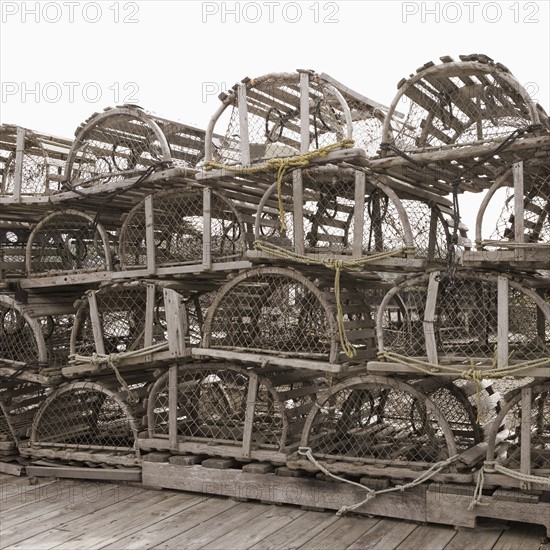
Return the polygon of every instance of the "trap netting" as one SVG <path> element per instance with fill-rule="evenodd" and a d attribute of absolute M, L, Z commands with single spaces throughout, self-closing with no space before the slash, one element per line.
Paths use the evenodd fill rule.
<path fill-rule="evenodd" d="M 244 225 L 238 213 L 230 201 L 217 192 L 211 192 L 209 208 L 204 204 L 204 189 L 196 187 L 188 187 L 180 189 L 161 192 L 155 194 L 148 200 L 152 200 L 152 224 L 154 236 L 154 250 L 155 266 L 162 267 L 201 263 L 203 259 L 205 240 L 211 260 L 215 262 L 229 262 L 241 259 L 245 250 L 245 234 Z M 147 230 L 146 206 L 145 201 L 135 206 L 126 218 L 120 232 L 119 256 L 124 269 L 141 268 L 147 266 Z M 205 221 L 205 207 L 210 221 Z"/>
<path fill-rule="evenodd" d="M 222 96 L 223 103 L 213 118 L 218 128 L 225 126 L 224 130 L 218 131 L 222 138 L 213 138 L 214 125 L 207 134 L 206 160 L 227 165 L 244 165 L 264 162 L 270 159 L 300 155 L 303 133 L 308 137 L 310 152 L 327 146 L 335 146 L 344 140 L 352 137 L 352 125 L 349 107 L 342 95 L 335 87 L 313 72 L 297 72 L 293 73 L 274 73 L 250 80 L 246 79 Z M 308 104 L 307 122 L 302 123 L 301 106 L 302 101 Z M 302 89 L 300 82 L 302 74 Z"/>
<path fill-rule="evenodd" d="M 131 352 L 156 344 L 167 343 L 167 325 L 165 303 L 163 288 L 156 284 L 143 281 L 129 283 L 117 283 L 104 286 L 97 291 L 89 291 L 78 307 L 71 336 L 71 353 L 80 356 L 90 356 L 94 353 L 105 354 Z"/>
<path fill-rule="evenodd" d="M 75 131 L 76 138 L 69 154 L 65 171 L 65 177 L 72 187 L 81 187 L 100 186 L 137 176 L 161 162 L 171 160 L 171 154 L 166 138 L 157 124 L 140 107 L 119 107 L 106 110 L 102 113 L 95 113 Z"/>
<path fill-rule="evenodd" d="M 408 79 L 403 79 L 398 85 L 399 90 L 390 108 L 384 127 L 382 140 L 404 151 L 478 143 L 503 139 L 517 129 L 539 123 L 539 111 L 532 101 L 527 91 L 503 65 L 494 62 L 485 56 L 461 56 L 461 62 L 454 62 L 449 58 L 442 58 L 443 64 L 427 63 Z M 407 116 L 398 129 L 393 129 L 395 109 L 403 109 L 403 101 L 409 106 Z"/>
<path fill-rule="evenodd" d="M 115 237 L 91 216 L 77 210 L 68 209 L 52 213 L 39 222 L 33 230 L 28 240 L 26 258 L 28 275 L 59 274 L 65 272 L 79 272 L 108 271 L 112 269 L 112 257 L 111 248 L 114 244 Z"/>
<path fill-rule="evenodd" d="M 293 374 L 285 381 L 286 373 L 274 371 L 269 375 L 256 375 L 254 371 L 237 365 L 211 364 L 181 366 L 177 368 L 177 378 L 175 383 L 177 390 L 177 419 L 173 427 L 170 423 L 170 376 L 167 372 L 155 383 L 148 400 L 148 429 L 150 438 L 167 437 L 174 428 L 180 441 L 204 442 L 204 448 L 200 451 L 212 454 L 208 447 L 214 443 L 242 446 L 246 442 L 255 449 L 274 449 L 280 451 L 299 440 L 302 419 L 306 416 L 313 402 L 317 388 L 315 376 L 311 375 L 292 380 Z M 253 401 L 247 402 L 248 396 L 253 396 Z"/>
<path fill-rule="evenodd" d="M 500 209 L 500 214 L 492 231 L 486 241 L 481 234 L 476 237 L 480 245 L 496 245 L 504 247 L 508 245 L 513 246 L 515 242 L 550 244 L 550 168 L 542 166 L 535 166 L 523 171 L 524 193 L 522 197 L 516 196 L 512 184 L 509 180 L 502 181 L 497 187 L 491 190 L 491 198 L 486 207 L 481 213 L 483 217 L 492 215 L 493 207 Z M 522 220 L 523 234 L 517 235 L 518 220 L 516 220 L 516 201 L 522 201 L 522 207 L 523 215 Z"/>
<path fill-rule="evenodd" d="M 539 294 L 513 281 L 509 281 L 507 296 L 508 307 L 499 313 L 497 276 L 471 272 L 460 272 L 453 277 L 437 274 L 430 285 L 430 275 L 410 278 L 389 291 L 382 303 L 377 316 L 378 344 L 380 349 L 399 355 L 403 358 L 427 358 L 431 341 L 439 358 L 467 364 L 472 360 L 491 365 L 500 346 L 507 345 L 509 364 L 548 356 L 550 340 L 550 307 Z M 433 304 L 428 310 L 427 303 Z M 428 300 L 430 295 L 436 298 Z"/>
<path fill-rule="evenodd" d="M 41 450 L 60 451 L 59 458 L 65 458 L 63 451 L 71 450 L 76 451 L 106 451 L 114 455 L 125 452 L 131 455 L 139 456 L 136 439 L 139 427 L 138 417 L 143 411 L 141 405 L 135 403 L 130 407 L 126 401 L 127 393 L 118 391 L 115 386 L 105 382 L 98 383 L 88 382 L 72 382 L 58 388 L 44 401 L 36 415 L 31 433 L 29 450 L 31 455 L 41 456 Z M 130 390 L 137 394 L 145 392 L 145 383 L 138 382 L 130 385 Z M 102 462 L 110 462 L 107 456 L 103 454 L 98 459 Z M 94 455 L 90 454 L 89 460 L 94 462 Z"/>
<path fill-rule="evenodd" d="M 453 432 L 444 415 L 445 411 L 439 409 L 430 398 L 410 384 L 386 377 L 365 375 L 350 378 L 332 387 L 319 398 L 310 412 L 304 428 L 301 445 L 310 448 L 317 459 L 332 460 L 330 470 L 346 468 L 341 463 L 417 465 L 421 467 L 454 456 L 458 451 Z M 451 420 L 457 429 L 466 425 L 471 431 L 467 413 L 462 411 Z M 448 411 L 460 410 L 461 404 L 456 398 L 447 404 Z"/>
<path fill-rule="evenodd" d="M 1 125 L 0 130 L 0 168 L 3 172 L 0 187 L 0 195 L 44 195 L 50 190 L 50 168 L 48 154 L 40 140 L 32 131 L 10 125 Z M 18 130 L 24 133 L 23 149 L 20 162 L 17 158 L 17 138 Z"/>
<path fill-rule="evenodd" d="M 220 289 L 208 311 L 204 332 L 204 347 L 278 354 L 287 356 L 316 358 L 325 361 L 336 362 L 349 359 L 341 356 L 342 344 L 339 338 L 337 322 L 337 308 L 333 289 L 329 287 L 321 289 L 299 272 L 286 268 L 264 267 L 250 270 L 242 273 L 230 281 Z M 369 308 L 358 293 L 343 280 L 341 291 L 342 321 L 343 330 L 349 342 L 355 346 L 357 358 L 373 354 L 373 324 Z"/>
<path fill-rule="evenodd" d="M 47 351 L 48 361 L 49 367 L 61 367 L 67 365 L 69 360 L 71 335 L 74 322 L 74 314 L 60 314 L 56 315 L 44 316 L 38 318 Z"/>
<path fill-rule="evenodd" d="M 0 227 L 0 262 L 2 266 L 0 270 L 0 279 L 9 276 L 21 276 L 25 274 L 25 262 L 26 246 L 30 231 L 26 223 L 20 224 L 11 224 L 7 222 L 5 227 Z"/>
<path fill-rule="evenodd" d="M 547 478 L 550 471 L 550 382 L 536 381 L 524 387 L 528 389 L 528 394 L 523 398 L 521 389 L 517 389 L 506 396 L 506 402 L 496 419 L 494 428 L 489 436 L 488 444 L 487 460 L 491 461 L 496 460 L 507 468 L 527 474 L 539 475 Z"/>
<path fill-rule="evenodd" d="M 0 294 L 0 363 L 13 366 L 17 369 L 24 368 L 39 368 L 47 363 L 47 352 L 41 327 L 38 321 L 28 316 L 12 298 Z"/>
<path fill-rule="evenodd" d="M 0 387 L 0 440 L 14 441 L 17 445 L 19 441 L 28 437 L 28 430 L 32 425 L 34 417 L 41 402 L 46 398 L 48 391 L 40 385 L 7 378 L 3 378 Z"/>

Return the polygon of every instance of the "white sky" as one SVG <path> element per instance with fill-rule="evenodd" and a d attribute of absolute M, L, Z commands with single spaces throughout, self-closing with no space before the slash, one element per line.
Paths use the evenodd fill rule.
<path fill-rule="evenodd" d="M 79 124 L 97 110 L 128 101 L 167 117 L 205 127 L 218 105 L 218 90 L 247 77 L 305 67 L 327 73 L 374 100 L 387 105 L 395 95 L 397 82 L 431 59 L 436 63 L 441 55 L 484 53 L 507 66 L 548 113 L 550 109 L 550 1 L 512 1 L 430 2 L 374 1 L 226 2 L 101 0 L 96 2 L 60 0 L 20 2 L 1 0 L 0 39 L 0 121 L 70 138 Z M 463 216 L 473 235 L 477 198 L 463 200 Z"/>

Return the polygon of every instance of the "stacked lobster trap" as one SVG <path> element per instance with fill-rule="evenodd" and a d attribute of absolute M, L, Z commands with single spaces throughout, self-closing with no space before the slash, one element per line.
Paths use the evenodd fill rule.
<path fill-rule="evenodd" d="M 209 457 L 231 458 L 233 467 L 254 462 L 285 467 L 308 480 L 314 473 L 362 484 L 368 498 L 409 487 L 415 499 L 422 497 L 423 520 L 466 524 L 478 515 L 499 516 L 499 491 L 520 490 L 542 515 L 547 514 L 550 465 L 550 278 L 550 120 L 505 66 L 476 55 L 427 64 L 399 83 L 396 98 L 386 108 L 327 75 L 303 70 L 244 79 L 220 97 L 220 105 L 205 131 L 126 105 L 96 113 L 78 127 L 73 142 L 9 125 L 1 129 L 0 310 L 0 436 L 6 448 L 37 461 L 143 468 L 143 481 L 172 488 L 174 472 L 144 455 L 190 465 Z M 435 517 L 428 484 L 459 484 L 469 500 L 460 518 Z M 472 242 L 460 217 L 459 196 L 484 192 Z M 522 508 L 513 519 L 525 520 L 530 515 Z M 366 500 L 345 508 L 366 510 Z M 179 488 L 194 489 L 185 479 Z M 476 506 L 485 498 L 490 508 Z"/>

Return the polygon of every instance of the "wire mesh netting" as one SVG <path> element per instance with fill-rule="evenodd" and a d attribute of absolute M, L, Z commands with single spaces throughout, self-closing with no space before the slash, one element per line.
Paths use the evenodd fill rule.
<path fill-rule="evenodd" d="M 17 127 L 3 124 L 0 128 L 0 168 L 3 172 L 0 187 L 0 195 L 13 195 L 15 191 L 17 169 L 21 172 L 20 191 L 21 195 L 42 195 L 51 190 L 50 182 L 54 189 L 57 185 L 50 181 L 50 169 L 48 155 L 41 142 L 37 136 L 29 130 L 25 130 L 24 143 L 21 166 L 16 163 L 17 136 Z"/>
<path fill-rule="evenodd" d="M 248 370 L 237 366 L 223 365 L 179 366 L 177 374 L 177 434 L 184 441 L 195 441 L 207 444 L 220 443 L 242 445 L 245 436 L 247 400 L 251 384 L 255 383 Z M 254 404 L 254 414 L 251 429 L 251 443 L 254 448 L 265 448 L 281 450 L 287 446 L 298 442 L 305 419 L 313 404 L 318 385 L 314 376 L 284 383 L 285 375 L 276 371 L 268 375 L 259 377 Z M 166 436 L 170 433 L 169 416 L 169 376 L 167 372 L 157 382 L 149 395 L 148 421 L 150 437 Z"/>
<path fill-rule="evenodd" d="M 530 449 L 530 463 L 531 473 L 547 475 L 550 465 L 550 385 L 546 383 L 531 384 L 531 399 L 530 414 L 527 418 L 529 427 L 527 432 L 522 433 L 524 438 L 527 434 L 529 440 L 525 443 Z M 519 470 L 521 465 L 522 427 L 523 420 L 522 407 L 522 396 L 520 390 L 516 390 L 512 395 L 508 395 L 507 403 L 497 421 L 502 422 L 504 430 L 498 433 L 499 439 L 503 439 L 496 447 L 499 461 L 505 466 L 512 469 Z M 494 460 L 495 456 L 487 456 L 488 460 Z"/>
<path fill-rule="evenodd" d="M 165 306 L 162 287 L 154 286 L 154 300 L 150 302 L 152 325 L 152 340 L 146 344 L 145 339 L 145 330 L 147 310 L 147 283 L 131 284 L 109 284 L 96 292 L 96 296 L 103 347 L 106 354 L 134 351 L 143 348 L 147 345 L 162 343 L 167 341 Z M 89 356 L 98 351 L 90 314 L 90 307 L 88 299 L 83 299 L 76 313 L 74 326 L 71 337 L 71 353 L 83 356 Z"/>
<path fill-rule="evenodd" d="M 205 337 L 205 347 L 262 351 L 268 351 L 293 355 L 326 358 L 330 353 L 335 341 L 333 332 L 331 314 L 319 291 L 303 277 L 290 270 L 282 270 L 263 268 L 240 276 L 223 287 L 208 312 Z"/>
<path fill-rule="evenodd" d="M 424 395 L 404 383 L 363 378 L 363 380 L 352 379 L 333 388 L 321 399 L 311 413 L 302 438 L 302 444 L 311 447 L 313 454 L 319 458 L 351 460 L 355 462 L 398 462 L 403 465 L 416 462 L 433 463 L 449 457 L 455 450 L 450 431 L 434 405 Z"/>
<path fill-rule="evenodd" d="M 402 286 L 398 292 L 390 291 L 394 296 L 377 318 L 383 332 L 383 342 L 378 342 L 385 349 L 408 357 L 427 357 L 426 339 L 434 336 L 439 357 L 460 361 L 479 360 L 491 364 L 494 357 L 500 330 L 507 330 L 499 326 L 497 279 L 464 274 L 457 278 L 440 277 L 437 299 L 433 320 L 426 320 L 426 306 L 428 294 L 428 277 L 414 278 Z M 508 340 L 510 363 L 549 356 L 549 332 L 550 322 L 538 303 L 519 286 L 510 285 L 508 315 L 509 315 Z"/>
<path fill-rule="evenodd" d="M 76 132 L 77 137 L 67 163 L 66 174 L 72 185 L 85 187 L 103 185 L 138 175 L 158 163 L 170 158 L 166 143 L 160 130 L 151 123 L 147 116 L 139 109 L 114 109 L 110 112 L 92 115 Z"/>
<path fill-rule="evenodd" d="M 27 270 L 30 275 L 45 274 L 53 274 L 70 271 L 103 271 L 111 268 L 111 246 L 114 240 L 114 236 L 104 230 L 102 226 L 98 224 L 86 214 L 72 210 L 58 212 L 48 216 L 36 226 L 29 239 L 29 253 Z"/>
<path fill-rule="evenodd" d="M 42 331 L 47 350 L 48 360 L 49 367 L 59 367 L 67 365 L 69 360 L 71 335 L 74 322 L 74 314 L 63 314 L 61 315 L 55 315 L 45 316 L 38 318 Z"/>
<path fill-rule="evenodd" d="M 35 330 L 30 324 L 30 320 L 13 304 L 8 301 L 0 300 L 0 358 L 10 361 L 16 361 L 25 364 L 38 365 L 40 358 L 40 351 Z"/>
<path fill-rule="evenodd" d="M 136 447 L 137 424 L 130 411 L 124 404 L 123 400 L 110 390 L 98 384 L 82 382 L 75 382 L 56 390 L 41 407 L 35 419 L 31 439 L 31 445 L 48 446 L 59 448 L 84 448 L 133 451 Z"/>
<path fill-rule="evenodd" d="M 25 272 L 25 258 L 27 241 L 31 231 L 26 227 L 9 227 L 7 228 L 0 228 L 0 261 L 2 268 L 0 271 L 5 276 L 22 276 Z"/>
<path fill-rule="evenodd" d="M 153 196 L 153 219 L 155 262 L 157 266 L 164 267 L 188 264 L 201 263 L 203 258 L 204 226 L 204 211 L 203 188 L 188 188 L 159 193 Z M 241 258 L 245 250 L 244 227 L 236 211 L 229 201 L 214 191 L 211 196 L 210 213 L 211 218 L 209 235 L 211 259 L 215 262 L 234 261 Z M 146 222 L 144 204 L 139 204 L 129 214 L 121 230 L 119 254 L 124 268 L 144 267 L 147 263 Z"/>
<path fill-rule="evenodd" d="M 396 133 L 384 135 L 384 140 L 393 144 L 402 150 L 411 151 L 415 149 L 473 143 L 504 138 L 515 130 L 536 122 L 528 104 L 528 94 L 506 69 L 491 62 L 484 63 L 464 61 L 434 66 L 433 62 L 427 64 L 414 76 L 399 83 L 398 101 L 393 102 L 403 110 L 403 101 L 408 105 L 408 114 Z"/>
<path fill-rule="evenodd" d="M 258 163 L 274 158 L 298 155 L 301 149 L 300 78 L 299 73 L 283 73 L 267 75 L 246 82 L 246 91 L 247 127 L 244 131 L 249 144 L 251 163 Z M 316 75 L 310 73 L 308 94 L 309 108 L 309 129 L 310 151 L 340 142 L 351 132 L 346 115 L 349 108 L 332 86 Z M 226 102 L 228 106 L 224 117 L 217 122 L 220 127 L 226 121 L 227 129 L 221 133 L 224 137 L 215 144 L 212 161 L 233 165 L 242 164 L 243 145 L 241 141 L 241 115 L 239 108 L 237 94 L 230 91 Z"/>
<path fill-rule="evenodd" d="M 550 243 L 550 172 L 541 166 L 538 170 L 524 171 L 524 184 L 525 192 L 523 198 L 523 211 L 524 243 Z M 505 246 L 507 241 L 516 241 L 515 201 L 519 199 L 515 197 L 513 188 L 507 186 L 502 198 L 503 206 L 495 228 L 489 237 L 490 241 L 498 241 Z"/>
<path fill-rule="evenodd" d="M 15 440 L 25 439 L 28 435 L 28 430 L 32 425 L 34 417 L 40 404 L 45 398 L 47 394 L 47 390 L 37 384 L 15 380 L 3 379 L 0 388 L 0 439 Z"/>

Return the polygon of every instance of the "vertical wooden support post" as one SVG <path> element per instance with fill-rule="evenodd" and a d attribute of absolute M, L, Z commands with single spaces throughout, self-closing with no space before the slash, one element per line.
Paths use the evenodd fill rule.
<path fill-rule="evenodd" d="M 497 368 L 503 368 L 508 366 L 509 348 L 508 338 L 509 328 L 509 279 L 499 274 L 498 278 L 497 317 Z"/>
<path fill-rule="evenodd" d="M 301 145 L 300 149 L 302 155 L 309 151 L 310 141 L 310 116 L 309 93 L 309 73 L 306 71 L 300 71 L 300 114 L 301 136 Z"/>
<path fill-rule="evenodd" d="M 439 271 L 430 273 L 427 293 L 426 308 L 425 308 L 423 325 L 427 357 L 429 362 L 435 365 L 439 364 L 438 363 L 437 344 L 435 334 L 434 322 L 435 318 L 435 311 L 438 293 L 439 281 Z"/>
<path fill-rule="evenodd" d="M 366 174 L 358 170 L 355 173 L 355 189 L 354 212 L 354 228 L 353 235 L 352 256 L 357 259 L 363 255 L 363 242 L 364 220 L 365 193 L 366 191 Z"/>
<path fill-rule="evenodd" d="M 187 323 L 185 306 L 181 301 L 179 294 L 175 290 L 163 288 L 168 344 L 171 357 L 183 357 L 186 353 L 185 337 L 187 330 Z"/>
<path fill-rule="evenodd" d="M 147 284 L 146 291 L 146 306 L 145 319 L 144 342 L 144 347 L 152 346 L 153 342 L 153 337 L 155 306 L 155 294 L 156 288 L 154 284 Z"/>
<path fill-rule="evenodd" d="M 524 387 L 521 391 L 521 437 L 520 460 L 520 473 L 530 475 L 531 473 L 531 413 L 532 391 L 532 387 Z M 528 482 L 520 482 L 520 488 L 527 490 L 531 487 Z"/>
<path fill-rule="evenodd" d="M 237 92 L 239 115 L 239 129 L 241 153 L 241 166 L 250 166 L 250 146 L 249 141 L 248 118 L 247 100 L 246 87 L 246 83 L 239 83 L 238 86 Z"/>
<path fill-rule="evenodd" d="M 249 383 L 247 395 L 247 399 L 245 416 L 245 420 L 243 432 L 242 456 L 249 459 L 251 452 L 251 448 L 252 436 L 256 403 L 259 381 L 258 375 L 254 372 L 250 372 Z"/>
<path fill-rule="evenodd" d="M 540 307 L 536 307 L 536 325 L 537 335 L 542 343 L 544 342 L 546 337 L 546 320 L 545 315 L 543 311 Z M 544 289 L 537 289 L 537 294 L 544 300 Z"/>
<path fill-rule="evenodd" d="M 432 207 L 431 210 L 430 220 L 429 235 L 427 258 L 428 260 L 433 261 L 435 256 L 435 252 L 437 243 L 437 234 L 438 214 L 438 210 Z"/>
<path fill-rule="evenodd" d="M 99 312 L 98 308 L 96 295 L 95 291 L 90 291 L 88 295 L 88 299 L 90 320 L 92 325 L 92 330 L 94 338 L 95 343 L 96 353 L 101 354 L 105 354 L 105 349 L 104 345 L 103 334 Z"/>
<path fill-rule="evenodd" d="M 176 451 L 178 447 L 177 430 L 178 402 L 177 404 L 178 378 L 177 371 L 178 367 L 174 365 L 169 368 L 169 386 L 168 390 L 169 394 L 168 396 L 169 414 L 168 422 L 169 426 L 169 440 L 170 450 Z"/>
<path fill-rule="evenodd" d="M 305 252 L 304 231 L 303 214 L 303 189 L 302 170 L 299 168 L 293 171 L 293 202 L 294 208 L 293 212 L 294 234 L 294 248 L 296 253 L 303 255 Z"/>
<path fill-rule="evenodd" d="M 524 190 L 523 167 L 523 162 L 521 161 L 513 164 L 514 199 L 514 239 L 516 243 L 524 243 L 525 239 L 524 230 Z M 525 259 L 525 251 L 522 247 L 515 248 L 515 261 L 521 261 Z"/>
<path fill-rule="evenodd" d="M 211 206 L 212 190 L 209 188 L 204 188 L 203 193 L 203 258 L 202 265 L 204 270 L 210 270 L 212 267 L 211 244 L 211 230 L 212 226 L 211 221 Z"/>
<path fill-rule="evenodd" d="M 16 148 L 15 167 L 14 180 L 13 199 L 16 203 L 21 201 L 22 182 L 23 176 L 24 153 L 25 143 L 25 136 L 26 132 L 24 128 L 20 127 L 17 127 L 16 140 Z"/>
<path fill-rule="evenodd" d="M 153 195 L 151 194 L 146 197 L 144 202 L 145 214 L 145 223 L 146 245 L 147 270 L 149 274 L 155 274 L 156 270 L 156 260 L 155 241 L 154 228 Z"/>

